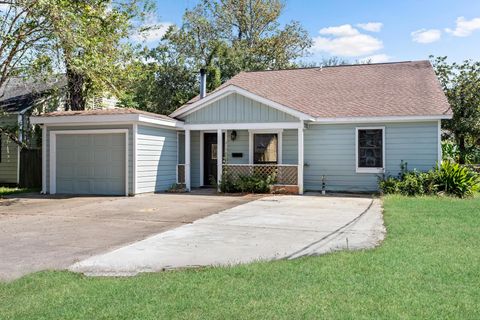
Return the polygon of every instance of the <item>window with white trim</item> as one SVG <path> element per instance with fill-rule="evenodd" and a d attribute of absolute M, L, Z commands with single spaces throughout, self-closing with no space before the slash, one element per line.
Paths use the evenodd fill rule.
<path fill-rule="evenodd" d="M 363 172 L 370 173 L 383 172 L 384 166 L 385 143 L 384 142 L 384 127 L 376 127 L 374 128 L 357 128 L 356 135 L 356 158 L 356 166 L 357 172 Z"/>
<path fill-rule="evenodd" d="M 275 133 L 263 133 L 261 134 L 254 134 L 253 149 L 253 160 L 254 164 L 278 164 L 278 135 Z"/>

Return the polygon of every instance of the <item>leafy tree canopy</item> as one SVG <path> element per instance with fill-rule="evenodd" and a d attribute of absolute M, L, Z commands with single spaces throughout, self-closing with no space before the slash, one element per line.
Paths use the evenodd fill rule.
<path fill-rule="evenodd" d="M 480 62 L 476 62 L 469 60 L 464 61 L 460 63 L 447 63 L 447 57 L 436 57 L 431 56 L 432 62 L 441 85 L 452 108 L 453 114 L 452 120 L 442 122 L 443 126 L 455 141 L 458 146 L 460 154 L 460 162 L 464 164 L 466 155 L 474 149 L 480 147 Z"/>
<path fill-rule="evenodd" d="M 0 1 L 5 9 L 0 11 L 0 19 L 2 27 L 0 31 L 0 88 L 11 77 L 17 75 L 31 75 L 48 77 L 53 73 L 66 73 L 68 82 L 68 99 L 67 108 L 76 109 L 84 109 L 86 98 L 100 92 L 107 91 L 120 95 L 123 77 L 124 65 L 132 60 L 133 48 L 125 39 L 136 30 L 139 23 L 152 9 L 151 1 L 133 0 L 116 1 L 108 0 L 10 0 Z"/>
<path fill-rule="evenodd" d="M 132 86 L 137 106 L 143 109 L 163 113 L 168 113 L 187 101 L 198 92 L 197 73 L 200 68 L 207 68 L 207 89 L 212 90 L 241 71 L 276 69 L 292 67 L 296 65 L 297 58 L 303 56 L 311 45 L 311 40 L 306 31 L 299 23 L 294 21 L 282 26 L 278 20 L 285 6 L 284 2 L 279 0 L 204 0 L 192 9 L 185 12 L 182 25 L 178 27 L 174 26 L 170 28 L 157 48 L 148 53 L 146 60 L 151 62 L 142 70 L 151 74 L 145 77 L 155 80 L 155 84 L 148 88 L 142 79 Z M 143 100 L 144 96 L 150 96 L 151 100 Z M 174 76 L 169 71 L 178 72 Z M 173 91 L 174 87 L 182 91 Z"/>

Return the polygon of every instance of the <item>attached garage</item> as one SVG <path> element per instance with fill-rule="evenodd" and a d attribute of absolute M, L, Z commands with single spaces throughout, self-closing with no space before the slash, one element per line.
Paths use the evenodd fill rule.
<path fill-rule="evenodd" d="M 43 134 L 42 139 L 43 193 L 85 195 L 134 195 L 140 193 L 164 191 L 176 181 L 177 149 L 177 131 L 180 122 L 166 116 L 144 112 L 136 109 L 119 109 L 55 112 L 31 118 L 31 122 L 42 125 Z"/>
<path fill-rule="evenodd" d="M 88 130 L 52 131 L 51 145 L 55 145 L 55 160 L 52 164 L 51 176 L 54 181 L 51 187 L 56 189 L 56 193 L 67 194 L 90 194 L 113 195 L 123 195 L 128 194 L 128 129 L 107 130 Z"/>

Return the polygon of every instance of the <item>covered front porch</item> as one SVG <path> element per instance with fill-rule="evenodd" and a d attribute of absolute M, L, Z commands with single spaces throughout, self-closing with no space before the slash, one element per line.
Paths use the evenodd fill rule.
<path fill-rule="evenodd" d="M 178 131 L 177 164 L 177 183 L 185 185 L 186 190 L 197 187 L 220 185 L 220 181 L 227 175 L 229 179 L 237 179 L 242 176 L 250 176 L 255 175 L 275 177 L 275 187 L 282 186 L 298 191 L 299 195 L 303 193 L 304 135 L 304 125 L 302 120 L 297 122 L 250 123 L 186 124 L 182 131 Z"/>

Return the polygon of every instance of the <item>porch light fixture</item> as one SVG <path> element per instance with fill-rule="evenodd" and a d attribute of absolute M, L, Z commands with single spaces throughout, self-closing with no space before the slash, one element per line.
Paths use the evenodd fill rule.
<path fill-rule="evenodd" d="M 237 137 L 237 133 L 234 129 L 231 133 L 230 137 L 232 141 L 235 141 Z"/>

